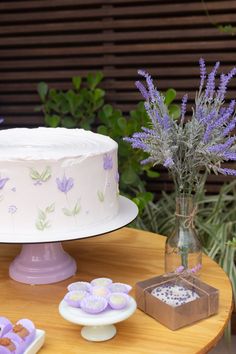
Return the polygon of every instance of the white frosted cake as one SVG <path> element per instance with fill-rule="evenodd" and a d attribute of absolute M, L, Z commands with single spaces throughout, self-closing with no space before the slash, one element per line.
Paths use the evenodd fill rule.
<path fill-rule="evenodd" d="M 39 240 L 42 233 L 58 234 L 74 232 L 79 229 L 102 223 L 117 216 L 119 206 L 118 192 L 117 143 L 108 137 L 80 129 L 46 128 L 27 129 L 23 128 L 0 130 L 0 214 L 1 218 L 0 229 L 0 234 L 35 235 Z"/>

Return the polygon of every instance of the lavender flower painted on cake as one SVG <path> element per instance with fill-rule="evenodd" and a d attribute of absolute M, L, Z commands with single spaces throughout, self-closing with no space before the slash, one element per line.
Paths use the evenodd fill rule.
<path fill-rule="evenodd" d="M 110 154 L 105 154 L 103 157 L 103 166 L 104 170 L 111 170 L 113 167 L 113 163 L 112 156 L 108 155 Z"/>
<path fill-rule="evenodd" d="M 62 192 L 66 194 L 73 188 L 74 184 L 74 182 L 73 178 L 69 177 L 71 178 L 66 178 L 65 174 L 63 177 L 64 178 L 59 179 L 61 178 L 56 178 L 56 181 L 58 189 Z"/>
<path fill-rule="evenodd" d="M 17 208 L 16 205 L 10 205 L 8 208 L 8 213 L 13 214 L 15 214 L 17 212 Z"/>
<path fill-rule="evenodd" d="M 199 184 L 203 182 L 205 177 L 202 173 L 204 170 L 206 175 L 212 171 L 216 174 L 220 173 L 228 175 L 236 176 L 236 169 L 222 167 L 223 162 L 231 160 L 236 161 L 236 137 L 231 135 L 236 126 L 236 121 L 235 108 L 236 104 L 235 100 L 231 100 L 228 105 L 225 102 L 225 96 L 228 84 L 236 73 L 236 67 L 226 74 L 221 74 L 218 88 L 216 88 L 216 75 L 221 63 L 217 62 L 209 74 L 207 72 L 204 60 L 200 58 L 200 85 L 195 100 L 195 105 L 192 109 L 192 115 L 190 119 L 185 118 L 187 107 L 187 95 L 183 96 L 181 108 L 181 117 L 179 121 L 173 120 L 169 112 L 165 102 L 165 98 L 154 85 L 151 76 L 140 69 L 139 74 L 145 78 L 146 82 L 147 88 L 139 81 L 135 84 L 143 96 L 145 101 L 144 105 L 150 119 L 150 127 L 142 127 L 142 131 L 134 133 L 132 136 L 124 139 L 136 149 L 140 149 L 147 153 L 147 158 L 141 162 L 143 164 L 162 165 L 168 169 L 174 181 L 177 193 L 191 194 L 197 191 Z"/>
<path fill-rule="evenodd" d="M 5 177 L 7 178 L 0 178 L 0 190 L 2 190 L 9 179 L 10 178 Z"/>

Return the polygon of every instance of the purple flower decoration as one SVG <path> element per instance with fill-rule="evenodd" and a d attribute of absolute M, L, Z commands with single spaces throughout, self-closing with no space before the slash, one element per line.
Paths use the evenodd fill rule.
<path fill-rule="evenodd" d="M 4 123 L 5 118 L 4 120 L 4 118 L 0 116 L 0 124 Z"/>
<path fill-rule="evenodd" d="M 113 168 L 113 165 L 112 156 L 111 156 L 107 154 L 105 154 L 103 158 L 103 166 L 104 170 L 109 170 Z"/>
<path fill-rule="evenodd" d="M 74 181 L 73 178 L 66 178 L 65 174 L 62 179 L 58 178 L 56 178 L 57 186 L 60 191 L 66 194 L 67 193 L 72 189 L 74 185 Z"/>
<path fill-rule="evenodd" d="M 115 180 L 118 184 L 119 182 L 119 177 L 120 179 L 119 174 L 119 172 L 117 171 L 115 175 Z"/>
<path fill-rule="evenodd" d="M 10 178 L 3 178 L 1 179 L 0 180 L 0 189 L 3 189 L 6 183 L 9 179 Z"/>
<path fill-rule="evenodd" d="M 15 214 L 17 210 L 17 207 L 14 205 L 10 205 L 8 208 L 8 213 L 13 214 Z"/>

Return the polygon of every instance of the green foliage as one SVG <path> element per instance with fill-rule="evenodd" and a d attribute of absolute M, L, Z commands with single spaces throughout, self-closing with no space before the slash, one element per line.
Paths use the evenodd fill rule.
<path fill-rule="evenodd" d="M 50 89 L 46 83 L 42 82 L 38 83 L 38 92 L 42 105 L 37 107 L 36 106 L 36 111 L 43 111 L 46 125 L 52 127 L 62 126 L 68 128 L 80 127 L 86 129 L 91 129 L 91 125 L 94 121 L 98 110 L 103 106 L 105 91 L 97 87 L 101 81 L 103 77 L 101 72 L 94 73 L 96 74 L 89 73 L 86 79 L 86 83 L 82 86 L 82 78 L 78 76 L 72 78 L 72 89 L 64 92 L 56 89 Z"/>

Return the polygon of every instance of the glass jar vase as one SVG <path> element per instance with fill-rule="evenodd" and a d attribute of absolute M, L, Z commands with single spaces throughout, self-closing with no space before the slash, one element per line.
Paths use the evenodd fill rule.
<path fill-rule="evenodd" d="M 175 226 L 173 231 L 171 235 L 167 238 L 165 248 L 165 269 L 166 273 L 187 270 L 193 273 L 197 273 L 201 269 L 202 263 L 202 250 L 201 243 L 198 237 L 196 230 L 194 226 L 194 220 L 196 212 L 196 208 L 194 204 L 193 196 L 182 195 L 176 198 Z"/>

